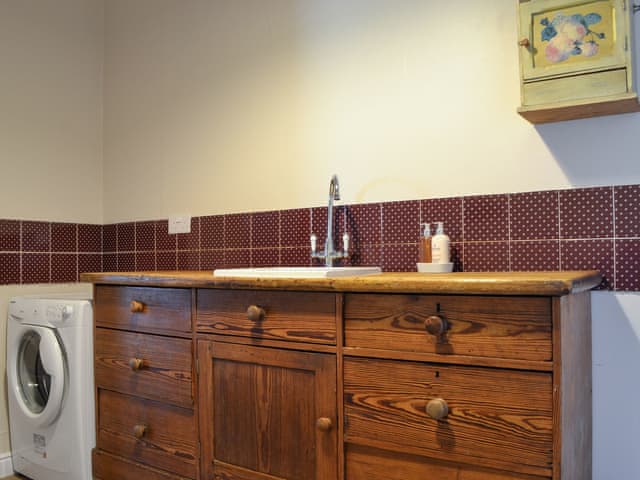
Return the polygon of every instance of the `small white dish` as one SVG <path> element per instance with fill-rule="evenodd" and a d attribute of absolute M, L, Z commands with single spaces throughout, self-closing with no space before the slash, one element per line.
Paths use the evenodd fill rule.
<path fill-rule="evenodd" d="M 417 263 L 417 268 L 418 272 L 425 273 L 447 273 L 452 272 L 453 268 L 453 263 Z"/>

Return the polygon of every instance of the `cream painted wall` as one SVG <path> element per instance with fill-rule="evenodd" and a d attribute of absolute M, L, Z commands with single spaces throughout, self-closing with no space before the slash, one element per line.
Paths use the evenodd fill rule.
<path fill-rule="evenodd" d="M 325 203 L 330 174 L 339 173 L 344 201 L 350 203 L 580 186 L 640 182 L 640 163 L 633 159 L 640 115 L 634 114 L 534 127 L 515 114 L 519 99 L 515 0 L 445 2 L 416 0 L 139 0 L 111 0 L 105 4 L 105 222 L 167 217 L 170 213 L 210 214 L 313 206 Z"/>
<path fill-rule="evenodd" d="M 1 0 L 0 5 L 0 54 L 2 73 L 0 77 L 0 168 L 2 183 L 0 190 L 0 218 L 102 223 L 102 92 L 103 26 L 102 0 Z"/>

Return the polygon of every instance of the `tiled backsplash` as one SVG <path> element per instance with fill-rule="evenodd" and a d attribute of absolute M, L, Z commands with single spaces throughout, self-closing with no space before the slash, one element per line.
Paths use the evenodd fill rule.
<path fill-rule="evenodd" d="M 345 229 L 351 236 L 351 257 L 345 264 L 382 266 L 384 271 L 415 271 L 421 222 L 445 221 L 445 230 L 451 238 L 455 271 L 502 271 L 599 269 L 605 277 L 601 289 L 640 292 L 640 185 L 632 185 L 496 195 L 474 196 L 339 206 L 335 210 L 335 244 L 339 249 Z M 0 220 L 0 284 L 78 281 L 79 273 L 87 271 L 178 270 L 211 270 L 222 267 L 290 265 L 311 265 L 309 235 L 316 232 L 320 248 L 326 235 L 327 208 L 307 208 L 290 210 L 197 217 L 192 218 L 190 234 L 169 235 L 167 220 L 122 223 L 105 226 L 8 220 Z"/>

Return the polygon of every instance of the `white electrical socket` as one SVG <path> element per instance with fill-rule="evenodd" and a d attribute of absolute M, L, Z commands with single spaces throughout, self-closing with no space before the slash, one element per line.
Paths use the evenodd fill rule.
<path fill-rule="evenodd" d="M 169 216 L 168 223 L 168 234 L 191 233 L 191 216 L 187 215 L 181 215 L 179 216 Z"/>

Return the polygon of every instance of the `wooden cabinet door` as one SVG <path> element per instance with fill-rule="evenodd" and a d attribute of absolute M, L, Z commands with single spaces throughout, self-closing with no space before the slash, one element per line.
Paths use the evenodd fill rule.
<path fill-rule="evenodd" d="M 337 427 L 336 360 L 335 355 L 284 350 L 200 340 L 198 344 L 199 374 L 199 408 L 202 451 L 202 469 L 205 480 L 335 480 L 337 476 Z"/>

